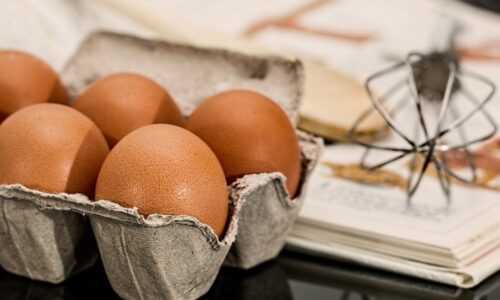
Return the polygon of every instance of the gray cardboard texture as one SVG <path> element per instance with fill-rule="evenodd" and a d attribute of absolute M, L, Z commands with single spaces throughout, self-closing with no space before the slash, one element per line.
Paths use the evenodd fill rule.
<path fill-rule="evenodd" d="M 230 198 L 235 199 L 245 199 L 239 218 L 237 239 L 223 265 L 248 269 L 268 260 L 277 257 L 282 248 L 303 203 L 305 190 L 309 176 L 316 165 L 322 150 L 322 140 L 298 131 L 302 155 L 302 180 L 300 190 L 297 197 L 291 200 L 288 196 L 285 186 L 283 174 L 279 173 L 246 175 L 233 183 L 230 189 Z"/>
<path fill-rule="evenodd" d="M 169 216 L 151 215 L 146 219 L 138 214 L 136 209 L 126 209 L 105 200 L 93 202 L 81 195 L 51 194 L 34 191 L 18 185 L 0 186 L 0 264 L 14 273 L 44 281 L 59 282 L 93 263 L 96 251 L 92 250 L 93 240 L 89 241 L 89 219 L 109 279 L 115 291 L 124 299 L 191 299 L 201 296 L 209 289 L 237 234 L 237 240 L 225 264 L 244 268 L 248 268 L 275 257 L 281 248 L 301 205 L 306 182 L 321 150 L 321 140 L 299 132 L 303 161 L 302 182 L 297 199 L 289 200 L 284 187 L 282 174 L 277 173 L 248 175 L 235 182 L 230 188 L 230 201 L 233 208 L 224 239 L 219 242 L 209 227 L 188 216 Z M 117 34 L 100 32 L 92 35 L 83 43 L 62 72 L 61 77 L 73 97 L 80 93 L 86 86 L 99 77 L 122 71 L 136 72 L 152 78 L 167 89 L 179 105 L 184 115 L 188 115 L 203 99 L 218 92 L 233 88 L 244 88 L 261 92 L 277 102 L 287 113 L 292 123 L 296 124 L 303 80 L 301 62 L 272 57 L 254 57 L 221 50 L 203 49 Z M 81 259 L 78 254 L 88 245 L 87 259 Z"/>
<path fill-rule="evenodd" d="M 193 218 L 186 216 L 177 217 L 154 215 L 145 220 L 134 211 L 133 213 L 142 224 L 118 220 L 103 216 L 94 215 L 90 217 L 106 272 L 113 288 L 123 299 L 194 299 L 206 293 L 215 279 L 221 265 L 234 240 L 237 229 L 237 218 L 240 207 L 240 202 L 234 202 L 231 208 L 229 225 L 223 240 L 219 242 L 212 229 Z"/>
<path fill-rule="evenodd" d="M 5 185 L 0 187 L 0 198 L 3 204 L 8 203 L 16 207 L 14 211 L 23 211 L 28 207 L 26 219 L 31 219 L 39 213 L 48 211 L 64 221 L 67 217 L 87 215 L 90 219 L 107 275 L 114 290 L 124 299 L 195 299 L 206 293 L 212 284 L 235 238 L 237 230 L 237 220 L 243 200 L 230 201 L 230 215 L 226 232 L 222 241 L 218 240 L 212 229 L 189 216 L 177 216 L 151 215 L 145 218 L 137 212 L 137 208 L 124 208 L 115 203 L 103 200 L 93 202 L 82 195 L 74 194 L 50 194 L 28 189 L 20 185 Z M 51 274 L 62 262 L 58 256 L 62 249 L 51 249 L 56 243 L 52 240 L 43 240 L 45 233 L 60 235 L 66 224 L 48 229 L 45 224 L 55 221 L 51 217 L 49 222 L 40 222 L 44 227 L 40 228 L 18 225 L 30 234 L 27 237 L 16 235 L 19 239 L 12 243 L 2 238 L 2 245 L 10 256 L 19 250 L 24 255 L 32 254 L 27 261 L 32 264 L 27 267 L 28 272 L 35 270 L 41 273 L 40 266 L 36 262 L 37 250 L 42 250 L 48 247 L 52 254 L 45 258 L 49 268 L 44 270 Z M 19 257 L 9 257 L 12 262 Z M 41 244 L 34 244 L 39 239 Z M 25 243 L 21 247 L 17 247 L 21 243 Z M 24 261 L 22 257 L 17 263 Z"/>
<path fill-rule="evenodd" d="M 212 284 L 230 247 L 229 235 L 223 244 L 217 242 L 215 234 L 204 236 L 195 223 L 187 222 L 178 222 L 165 227 L 145 227 L 127 223 L 118 225 L 115 220 L 99 217 L 91 217 L 92 225 L 95 231 L 107 275 L 115 291 L 122 297 L 128 299 L 189 299 L 196 298 L 206 293 Z"/>
<path fill-rule="evenodd" d="M 95 241 L 87 218 L 77 213 L 69 213 L 50 210 L 43 210 L 29 202 L 19 201 L 10 197 L 17 197 L 2 186 L 0 190 L 1 198 L 0 204 L 2 208 L 0 215 L 0 263 L 4 269 L 12 273 L 38 280 L 54 283 L 59 283 L 71 275 L 76 273 L 93 265 L 97 257 Z"/>

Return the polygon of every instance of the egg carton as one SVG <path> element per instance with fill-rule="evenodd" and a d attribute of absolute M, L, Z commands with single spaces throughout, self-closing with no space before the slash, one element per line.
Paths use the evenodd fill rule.
<path fill-rule="evenodd" d="M 55 283 L 61 282 L 68 275 L 91 265 L 95 258 L 86 260 L 78 260 L 75 252 L 86 251 L 81 246 L 85 236 L 94 233 L 107 276 L 114 290 L 124 299 L 193 299 L 202 295 L 209 289 L 235 238 L 237 230 L 237 220 L 242 201 L 230 201 L 230 212 L 227 230 L 221 242 L 210 227 L 189 216 L 174 216 L 153 214 L 146 218 L 138 213 L 137 208 L 124 208 L 117 204 L 106 200 L 92 201 L 80 194 L 51 194 L 29 189 L 21 185 L 5 185 L 0 187 L 0 193 L 3 208 L 2 217 L 14 216 L 15 221 L 35 219 L 36 223 L 18 223 L 21 230 L 15 229 L 8 233 L 10 240 L 2 240 L 3 254 L 0 261 L 7 271 L 34 279 Z M 75 218 L 90 220 L 91 230 L 85 230 L 90 226 L 84 221 L 71 224 L 63 220 Z M 68 232 L 66 225 L 73 225 L 81 231 Z M 8 221 L 0 227 L 9 229 L 15 224 Z M 34 244 L 33 240 L 38 240 L 41 244 Z M 89 250 L 89 255 L 97 252 Z M 74 239 L 81 243 L 73 243 Z M 44 248 L 48 251 L 40 253 Z"/>
<path fill-rule="evenodd" d="M 124 299 L 190 299 L 199 297 L 208 291 L 223 263 L 234 267 L 249 268 L 276 257 L 281 249 L 302 204 L 305 187 L 322 149 L 321 140 L 298 131 L 302 157 L 302 174 L 298 197 L 290 201 L 285 188 L 283 175 L 279 173 L 245 175 L 229 186 L 230 210 L 227 230 L 220 242 L 209 227 L 188 216 L 151 215 L 146 218 L 138 214 L 137 209 L 125 208 L 106 200 L 92 201 L 80 194 L 51 194 L 29 189 L 20 185 L 5 185 L 0 187 L 0 263 L 7 271 L 34 279 L 54 283 L 58 283 L 90 266 L 95 262 L 99 252 L 112 287 Z M 73 98 L 97 78 L 118 72 L 135 72 L 151 78 L 168 90 L 185 115 L 189 115 L 199 103 L 209 96 L 228 89 L 242 88 L 256 91 L 266 95 L 282 107 L 294 125 L 296 125 L 303 81 L 301 62 L 274 57 L 257 57 L 221 50 L 207 49 L 144 39 L 132 36 L 107 32 L 97 32 L 86 39 L 62 71 L 61 78 Z"/>
<path fill-rule="evenodd" d="M 285 177 L 280 173 L 249 174 L 235 181 L 230 188 L 230 199 L 244 199 L 244 204 L 239 216 L 239 222 L 237 238 L 223 265 L 237 268 L 248 269 L 277 257 L 285 244 L 286 238 L 290 232 L 304 201 L 306 188 L 310 174 L 316 165 L 322 149 L 322 140 L 297 130 L 301 152 L 301 179 L 295 199 L 290 199 L 285 187 Z"/>

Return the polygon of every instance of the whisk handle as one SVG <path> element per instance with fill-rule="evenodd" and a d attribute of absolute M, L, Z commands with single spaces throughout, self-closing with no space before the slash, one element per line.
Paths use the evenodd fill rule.
<path fill-rule="evenodd" d="M 443 16 L 437 23 L 435 33 L 433 39 L 433 52 L 448 54 L 454 54 L 454 45 L 455 37 L 460 30 L 461 30 L 461 26 L 458 20 L 452 18 L 447 16 Z"/>

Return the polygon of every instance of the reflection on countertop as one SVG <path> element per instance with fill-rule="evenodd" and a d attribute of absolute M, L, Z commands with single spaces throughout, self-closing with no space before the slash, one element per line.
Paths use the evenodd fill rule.
<path fill-rule="evenodd" d="M 487 300 L 500 299 L 500 272 L 493 276 L 477 287 L 469 290 L 434 283 L 336 261 L 326 260 L 286 251 L 277 259 L 250 270 L 245 271 L 223 267 L 212 288 L 202 299 L 206 300 L 217 299 L 281 299 L 285 300 L 316 299 L 343 300 L 404 299 L 427 300 L 468 299 Z M 101 262 L 92 268 L 79 274 L 59 285 L 45 284 L 0 271 L 0 295 L 2 300 L 30 300 L 119 299 L 112 289 L 106 277 Z"/>
<path fill-rule="evenodd" d="M 78 274 L 61 284 L 57 285 L 50 284 L 32 280 L 8 273 L 0 269 L 0 299 L 5 300 L 62 300 L 115 299 L 120 299 L 113 291 L 106 277 L 102 265 L 99 261 L 95 266 L 90 269 Z"/>

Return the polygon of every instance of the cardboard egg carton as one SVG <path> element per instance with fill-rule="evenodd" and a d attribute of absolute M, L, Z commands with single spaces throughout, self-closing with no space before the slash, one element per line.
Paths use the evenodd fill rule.
<path fill-rule="evenodd" d="M 1 213 L 2 217 L 14 216 L 14 221 L 28 220 L 28 224 L 21 222 L 16 225 L 9 221 L 0 225 L 3 234 L 4 228 L 17 228 L 7 234 L 9 239 L 4 238 L 0 241 L 3 249 L 0 262 L 7 271 L 37 280 L 58 283 L 81 270 L 90 267 L 95 260 L 96 250 L 84 247 L 90 245 L 95 245 L 83 239 L 94 233 L 107 276 L 114 290 L 124 299 L 193 299 L 202 295 L 209 289 L 235 238 L 237 231 L 237 220 L 242 201 L 230 202 L 230 210 L 227 230 L 221 242 L 210 227 L 189 216 L 150 215 L 146 218 L 138 213 L 137 208 L 125 208 L 106 200 L 92 201 L 82 194 L 51 194 L 32 190 L 20 185 L 5 185 L 0 187 L 1 202 L 5 210 Z M 79 259 L 76 252 L 87 252 L 88 259 Z M 66 220 L 81 219 L 71 224 Z"/>
<path fill-rule="evenodd" d="M 285 177 L 280 173 L 249 174 L 239 179 L 230 186 L 230 198 L 234 200 L 242 198 L 245 202 L 239 216 L 238 231 L 237 238 L 223 265 L 240 268 L 248 269 L 269 260 L 277 257 L 285 244 L 286 238 L 290 232 L 304 200 L 307 181 L 317 161 L 322 148 L 322 140 L 297 130 L 301 151 L 302 162 L 300 187 L 295 198 L 290 200 L 285 187 Z"/>
<path fill-rule="evenodd" d="M 285 188 L 283 175 L 279 173 L 245 175 L 229 187 L 230 212 L 225 234 L 219 241 L 212 229 L 190 216 L 149 215 L 146 219 L 133 208 L 125 208 L 105 200 L 93 201 L 80 194 L 51 194 L 29 189 L 20 185 L 0 185 L 0 263 L 7 271 L 41 281 L 57 283 L 91 266 L 100 255 L 112 287 L 124 299 L 194 299 L 206 293 L 212 284 L 222 264 L 243 268 L 249 268 L 276 257 L 281 249 L 301 206 L 307 180 L 319 157 L 322 146 L 321 140 L 298 131 L 302 157 L 302 172 L 301 183 L 297 198 L 290 201 Z M 225 90 L 237 88 L 250 89 L 267 95 L 283 108 L 294 125 L 297 121 L 303 81 L 301 62 L 274 57 L 257 57 L 221 50 L 205 49 L 107 32 L 99 32 L 87 37 L 61 73 L 62 80 L 74 98 L 96 79 L 117 72 L 135 72 L 155 80 L 169 92 L 186 116 L 190 114 L 200 102 L 209 96 Z"/>

